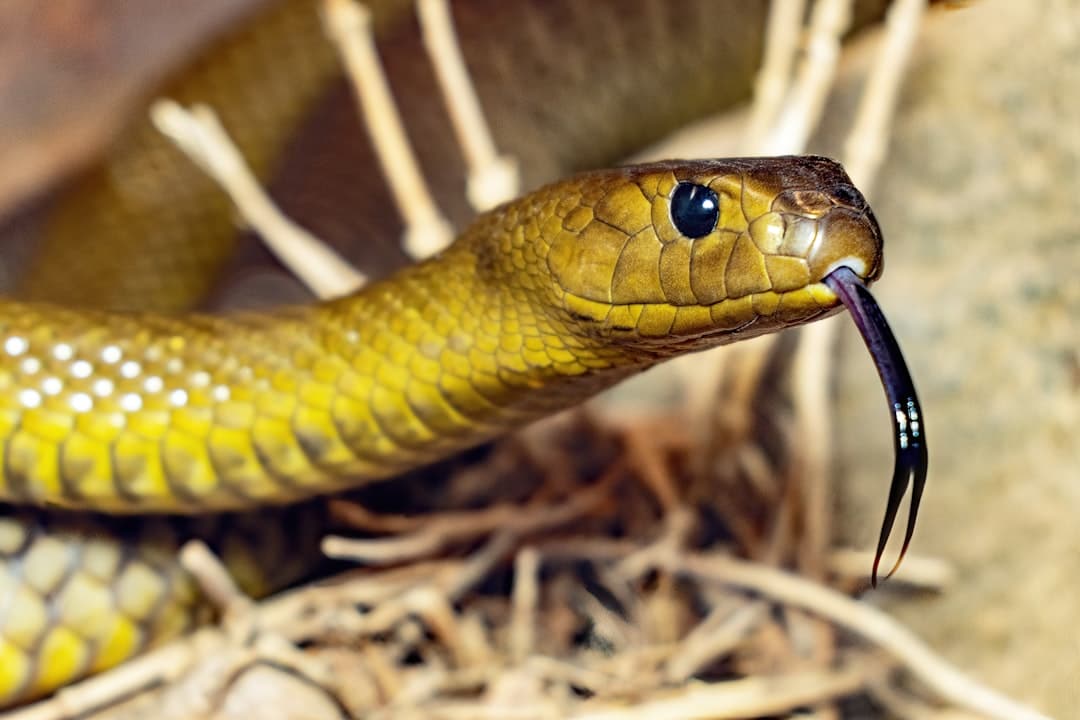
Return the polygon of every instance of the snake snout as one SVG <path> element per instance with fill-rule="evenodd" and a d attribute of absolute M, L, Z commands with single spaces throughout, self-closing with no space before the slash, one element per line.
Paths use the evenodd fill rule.
<path fill-rule="evenodd" d="M 881 274 L 883 267 L 883 239 L 879 224 L 860 194 L 852 188 L 859 201 L 838 203 L 820 218 L 818 241 L 810 250 L 807 260 L 813 281 L 821 281 L 839 267 L 847 267 L 868 283 L 877 279 Z"/>

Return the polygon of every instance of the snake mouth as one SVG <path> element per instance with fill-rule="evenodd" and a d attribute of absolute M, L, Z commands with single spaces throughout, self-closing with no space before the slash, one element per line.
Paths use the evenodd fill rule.
<path fill-rule="evenodd" d="M 898 343 L 878 305 L 863 280 L 850 267 L 842 266 L 831 271 L 823 281 L 837 296 L 850 313 L 870 353 L 882 382 L 889 403 L 893 426 L 895 461 L 886 510 L 878 541 L 871 577 L 872 586 L 877 587 L 879 565 L 901 504 L 910 484 L 911 500 L 905 536 L 900 554 L 885 579 L 893 575 L 904 559 L 912 538 L 928 472 L 928 456 L 923 415 L 913 382 Z"/>

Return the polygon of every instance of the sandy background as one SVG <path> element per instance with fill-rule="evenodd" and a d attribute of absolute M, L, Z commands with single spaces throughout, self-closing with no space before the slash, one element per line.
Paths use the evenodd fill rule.
<path fill-rule="evenodd" d="M 956 584 L 939 597 L 897 597 L 884 591 L 876 597 L 951 659 L 994 686 L 1061 718 L 1080 717 L 1080 413 L 1080 3 L 1073 0 L 984 0 L 965 9 L 935 14 L 925 28 L 904 90 L 886 167 L 872 198 L 887 239 L 886 273 L 874 291 L 891 318 L 919 387 L 929 430 L 931 474 L 913 552 L 947 558 L 959 570 Z M 877 531 L 892 454 L 876 376 L 852 327 L 843 329 L 837 464 L 843 481 L 839 496 L 842 537 L 858 547 L 871 547 Z M 833 109 L 833 126 L 839 126 L 849 108 L 843 99 Z"/>

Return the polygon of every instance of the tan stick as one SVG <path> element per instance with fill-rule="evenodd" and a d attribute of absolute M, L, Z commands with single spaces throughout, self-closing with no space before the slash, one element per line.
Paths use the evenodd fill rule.
<path fill-rule="evenodd" d="M 1046 716 L 978 683 L 936 654 L 910 631 L 882 611 L 852 599 L 818 584 L 778 570 L 725 557 L 698 555 L 670 555 L 662 567 L 668 571 L 691 575 L 701 579 L 751 589 L 779 602 L 815 613 L 880 647 L 897 660 L 920 682 L 941 698 L 959 707 L 999 720 L 1049 720 Z"/>
<path fill-rule="evenodd" d="M 852 0 L 818 0 L 813 8 L 804 57 L 791 93 L 773 130 L 765 138 L 761 147 L 754 149 L 766 155 L 786 154 L 803 152 L 812 131 L 818 124 L 834 78 L 842 34 L 850 23 Z"/>
<path fill-rule="evenodd" d="M 761 602 L 752 602 L 733 609 L 726 607 L 716 608 L 682 640 L 679 647 L 666 664 L 665 675 L 668 682 L 683 683 L 711 663 L 729 653 L 746 638 L 761 621 L 768 611 L 768 604 Z"/>
<path fill-rule="evenodd" d="M 252 600 L 241 591 L 223 563 L 202 540 L 195 539 L 185 543 L 181 549 L 179 557 L 180 563 L 185 570 L 194 577 L 201 591 L 220 613 L 233 616 L 250 613 L 254 606 Z"/>
<path fill-rule="evenodd" d="M 894 581 L 907 586 L 925 590 L 942 591 L 955 582 L 956 572 L 952 565 L 940 559 L 910 554 L 904 558 L 904 574 L 890 580 L 890 586 Z M 861 585 L 865 586 L 866 578 L 866 569 L 873 562 L 874 552 L 845 549 L 838 549 L 830 552 L 826 560 L 826 567 L 829 573 L 848 579 L 859 579 Z"/>
<path fill-rule="evenodd" d="M 770 5 L 768 23 L 766 29 L 764 59 L 755 81 L 753 103 L 744 143 L 749 152 L 754 152 L 764 144 L 766 136 L 780 112 L 791 78 L 791 71 L 799 46 L 799 35 L 805 13 L 806 0 L 774 0 Z"/>
<path fill-rule="evenodd" d="M 610 495 L 617 473 L 608 473 L 592 486 L 559 503 L 527 506 L 512 504 L 502 504 L 475 511 L 441 514 L 432 517 L 414 532 L 394 537 L 363 539 L 328 536 L 322 541 L 322 551 L 329 557 L 371 564 L 394 564 L 433 554 L 451 543 L 474 538 L 499 530 L 509 530 L 521 535 L 560 525 L 586 515 Z"/>
<path fill-rule="evenodd" d="M 537 623 L 538 610 L 540 599 L 540 555 L 534 547 L 525 547 L 518 552 L 514 566 L 514 581 L 511 598 L 511 614 L 508 635 L 509 654 L 512 660 L 517 663 L 523 662 L 533 651 L 535 642 L 534 634 Z"/>
<path fill-rule="evenodd" d="M 447 107 L 458 142 L 462 148 L 468 172 L 467 197 L 474 210 L 481 212 L 514 198 L 519 193 L 519 173 L 516 159 L 498 155 L 492 136 L 467 70 L 457 38 L 447 0 L 417 0 L 417 8 L 424 44 L 431 60 Z"/>
<path fill-rule="evenodd" d="M 844 148 L 844 164 L 850 175 L 863 192 L 868 194 L 876 179 L 877 172 L 884 157 L 899 90 L 910 59 L 922 18 L 926 10 L 928 0 L 895 0 L 888 13 L 886 24 L 887 32 L 863 92 L 853 126 L 847 137 Z"/>
<path fill-rule="evenodd" d="M 352 0 L 323 0 L 322 5 L 327 33 L 338 49 L 350 78 L 379 163 L 406 227 L 403 243 L 405 250 L 415 259 L 427 257 L 446 247 L 453 238 L 452 228 L 437 206 L 420 170 L 418 162 L 410 144 L 376 51 L 371 26 L 371 13 L 365 6 Z"/>
<path fill-rule="evenodd" d="M 835 671 L 817 671 L 777 676 L 749 678 L 703 685 L 688 685 L 669 697 L 643 702 L 632 708 L 600 709 L 571 715 L 576 720 L 718 720 L 779 715 L 802 706 L 815 704 L 855 692 L 863 686 L 871 672 L 877 668 L 851 667 Z"/>
<path fill-rule="evenodd" d="M 793 367 L 792 397 L 798 441 L 793 449 L 792 470 L 796 477 L 790 477 L 789 482 L 797 482 L 802 498 L 801 517 L 804 532 L 797 547 L 799 568 L 809 577 L 820 580 L 824 578 L 824 559 L 830 540 L 829 532 L 832 525 L 830 474 L 830 451 L 832 440 L 832 404 L 830 400 L 830 352 L 835 336 L 835 321 L 825 321 L 804 329 L 800 336 Z"/>

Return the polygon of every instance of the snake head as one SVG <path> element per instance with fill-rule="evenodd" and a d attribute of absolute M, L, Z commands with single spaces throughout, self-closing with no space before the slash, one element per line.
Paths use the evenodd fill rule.
<path fill-rule="evenodd" d="M 661 162 L 583 175 L 555 186 L 559 198 L 548 203 L 542 232 L 551 239 L 546 258 L 556 297 L 576 331 L 656 356 L 713 346 L 799 324 L 837 310 L 841 302 L 823 280 L 837 267 L 846 267 L 867 282 L 877 278 L 882 269 L 882 236 L 869 206 L 839 164 L 826 158 L 809 156 Z"/>
<path fill-rule="evenodd" d="M 514 292 L 542 292 L 561 343 L 571 334 L 574 348 L 593 351 L 607 365 L 647 365 L 671 355 L 722 344 L 804 323 L 847 307 L 867 345 L 881 377 L 893 422 L 896 462 L 871 577 L 876 585 L 880 563 L 903 497 L 911 487 L 911 501 L 904 541 L 894 572 L 910 544 L 927 475 L 928 458 L 922 410 L 899 346 L 867 287 L 882 271 L 882 232 L 867 203 L 839 164 L 824 157 L 785 157 L 663 162 L 584 174 L 545 188 L 489 216 L 485 222 L 503 223 L 500 246 L 488 252 L 486 265 L 511 273 Z"/>

